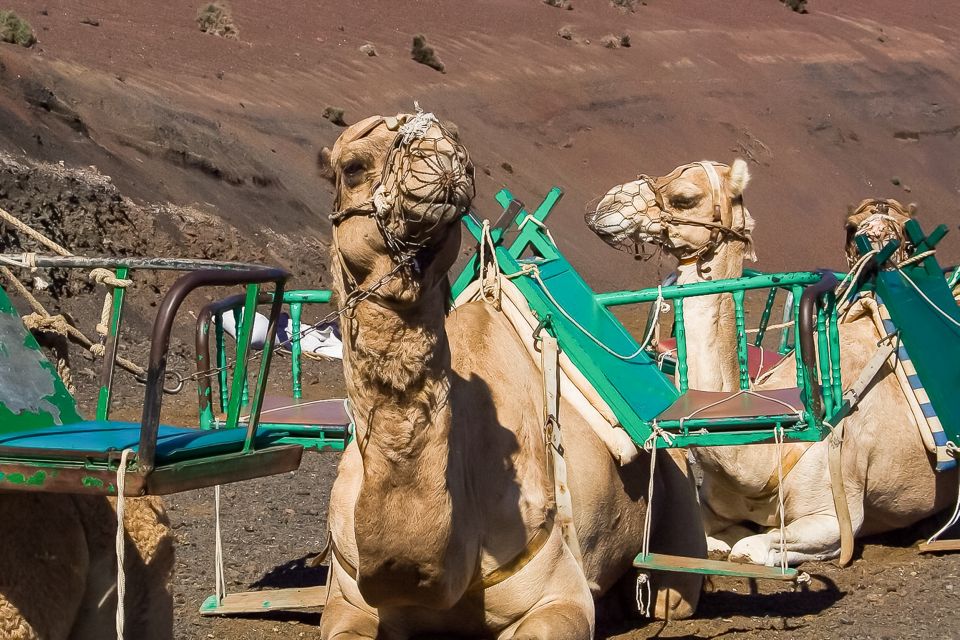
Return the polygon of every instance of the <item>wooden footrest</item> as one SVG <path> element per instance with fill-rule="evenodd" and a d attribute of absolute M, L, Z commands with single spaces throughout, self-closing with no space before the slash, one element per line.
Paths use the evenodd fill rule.
<path fill-rule="evenodd" d="M 311 609 L 321 610 L 326 602 L 327 592 L 326 584 L 312 587 L 266 590 L 228 594 L 218 605 L 215 595 L 206 598 L 199 611 L 200 615 L 223 615 L 252 614 L 276 611 Z"/>
<path fill-rule="evenodd" d="M 950 552 L 960 551 L 960 540 L 952 539 L 946 540 L 939 540 L 929 543 L 921 543 L 919 546 L 919 553 L 925 553 Z"/>
<path fill-rule="evenodd" d="M 750 578 L 755 579 L 769 579 L 787 581 L 796 581 L 798 574 L 797 569 L 789 568 L 784 572 L 780 567 L 772 567 L 726 561 L 721 561 L 662 554 L 652 553 L 645 555 L 641 554 L 636 557 L 633 564 L 636 568 L 654 571 L 677 572 Z"/>

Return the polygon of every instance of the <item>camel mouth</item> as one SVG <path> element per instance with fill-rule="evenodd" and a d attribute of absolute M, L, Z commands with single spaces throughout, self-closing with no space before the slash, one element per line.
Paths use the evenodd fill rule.
<path fill-rule="evenodd" d="M 586 213 L 585 220 L 588 227 L 607 244 L 616 249 L 633 253 L 640 244 L 662 244 L 662 240 L 651 228 L 655 222 L 648 213 L 652 206 L 656 206 L 654 193 L 647 180 L 638 180 L 613 187 L 602 197 L 594 208 Z"/>
<path fill-rule="evenodd" d="M 424 129 L 408 140 L 406 136 L 398 134 L 397 142 L 385 166 L 381 184 L 377 189 L 375 199 L 391 244 L 406 247 L 408 253 L 438 242 L 452 223 L 459 221 L 466 214 L 475 194 L 474 169 L 466 149 L 435 119 L 426 123 Z"/>

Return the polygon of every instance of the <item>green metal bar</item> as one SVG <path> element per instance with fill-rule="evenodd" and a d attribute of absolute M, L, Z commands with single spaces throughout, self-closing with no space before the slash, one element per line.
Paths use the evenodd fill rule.
<path fill-rule="evenodd" d="M 310 303 L 314 304 L 325 303 L 329 303 L 332 298 L 332 291 L 319 289 L 317 290 L 296 290 L 286 291 L 282 293 L 282 298 L 283 302 L 288 304 L 293 303 Z M 271 295 L 271 300 L 273 299 L 273 295 Z"/>
<path fill-rule="evenodd" d="M 239 349 L 239 342 L 241 327 L 244 323 L 244 319 L 249 319 L 250 329 L 254 326 L 255 314 L 255 306 L 254 312 L 249 314 L 245 313 L 246 309 L 246 301 L 244 307 L 243 313 L 239 307 L 232 310 L 237 336 L 237 346 Z M 242 391 L 240 395 L 241 401 L 241 406 L 246 407 L 249 403 L 249 385 L 246 375 L 243 375 L 243 382 Z M 230 395 L 231 400 L 234 397 L 232 391 Z M 236 376 L 236 370 L 233 375 Z"/>
<path fill-rule="evenodd" d="M 960 282 L 960 264 L 954 270 L 952 274 L 948 280 L 948 287 L 952 289 L 956 287 Z"/>
<path fill-rule="evenodd" d="M 302 398 L 301 363 L 302 352 L 301 343 L 301 323 L 302 303 L 298 302 L 289 302 L 290 315 L 292 326 L 291 355 L 292 361 L 291 365 L 292 369 L 292 384 L 293 398 L 298 399 Z"/>
<path fill-rule="evenodd" d="M 794 337 L 794 345 L 800 345 L 800 328 L 799 315 L 801 298 L 803 291 L 803 287 L 799 285 L 792 286 L 793 308 L 792 314 L 795 322 L 793 329 Z M 795 358 L 797 374 L 797 385 L 801 392 L 801 396 L 809 406 L 810 399 L 806 395 L 808 387 L 805 369 L 802 359 L 798 351 Z"/>
<path fill-rule="evenodd" d="M 259 291 L 259 285 L 252 284 L 246 286 L 246 295 L 242 314 L 247 321 L 237 323 L 236 362 L 234 368 L 227 412 L 226 428 L 237 428 L 242 407 L 246 405 L 246 396 L 248 361 L 249 352 Z M 268 347 L 267 352 L 273 352 Z"/>
<path fill-rule="evenodd" d="M 224 329 L 222 319 L 222 314 L 216 314 L 214 318 L 216 347 L 216 357 L 219 399 L 221 412 L 226 412 L 228 405 L 228 384 L 227 357 L 225 349 Z"/>
<path fill-rule="evenodd" d="M 828 301 L 830 305 L 830 311 L 828 332 L 831 372 L 831 388 L 833 395 L 834 401 L 833 405 L 835 409 L 839 408 L 842 402 L 842 396 L 843 392 L 841 368 L 841 358 L 839 334 L 839 321 L 837 313 L 837 302 L 835 294 L 830 294 Z"/>
<path fill-rule="evenodd" d="M 198 385 L 198 401 L 200 408 L 199 425 L 202 430 L 208 430 L 213 428 L 212 391 L 212 385 L 207 384 L 204 390 L 203 385 Z M 212 368 L 210 362 L 203 361 L 204 354 L 200 353 L 197 357 L 202 364 L 202 368 L 208 370 Z M 210 328 L 209 324 L 201 326 L 200 330 L 209 335 Z"/>
<path fill-rule="evenodd" d="M 675 325 L 677 352 L 677 369 L 679 381 L 679 389 L 680 393 L 684 393 L 689 389 L 688 374 L 688 369 L 686 347 L 686 332 L 684 320 L 683 300 L 679 298 L 674 305 L 675 313 Z"/>
<path fill-rule="evenodd" d="M 825 415 L 832 415 L 833 411 L 833 395 L 832 386 L 830 378 L 831 374 L 830 364 L 829 341 L 827 333 L 827 327 L 825 311 L 822 307 L 817 307 L 817 314 L 816 323 L 818 354 L 818 364 L 820 371 L 820 379 L 824 405 Z M 812 376 L 816 372 L 809 372 Z"/>
<path fill-rule="evenodd" d="M 520 210 L 514 221 L 520 232 L 507 250 L 513 259 L 518 259 L 531 246 L 536 253 L 547 259 L 558 258 L 559 254 L 552 242 L 538 225 L 527 220 L 528 215 L 540 222 L 544 222 L 564 193 L 559 187 L 553 187 L 548 193 L 533 214 L 528 213 L 525 208 Z M 495 195 L 498 202 L 505 209 L 515 198 L 508 190 L 503 189 Z"/>
<path fill-rule="evenodd" d="M 796 322 L 795 305 L 795 297 L 791 288 L 787 290 L 782 321 L 785 323 L 792 319 Z M 781 330 L 780 344 L 778 351 L 779 355 L 784 355 L 794 348 L 791 342 L 791 337 L 793 333 L 788 326 Z"/>
<path fill-rule="evenodd" d="M 813 272 L 786 272 L 788 273 L 769 274 L 716 281 L 702 282 L 662 287 L 662 295 L 666 300 L 692 296 L 734 292 L 773 287 L 789 287 L 802 292 L 802 286 L 814 284 L 820 281 L 820 274 Z M 605 307 L 651 302 L 658 298 L 658 288 L 648 288 L 640 290 L 631 290 L 597 293 L 596 300 Z"/>
<path fill-rule="evenodd" d="M 118 344 L 126 288 L 114 286 L 113 293 L 111 315 L 109 328 L 105 343 L 105 349 L 101 383 L 98 399 L 96 415 L 98 420 L 108 420 L 112 401 L 112 388 L 116 362 L 116 352 Z M 126 279 L 129 272 L 128 267 L 120 266 L 115 270 L 115 278 L 120 279 Z"/>
<path fill-rule="evenodd" d="M 748 361 L 747 342 L 744 311 L 744 304 L 745 290 L 739 290 L 732 293 L 735 311 L 735 320 L 737 339 L 737 352 L 739 371 L 739 385 L 740 389 L 749 389 L 750 383 L 749 378 Z"/>
<path fill-rule="evenodd" d="M 261 354 L 259 371 L 258 372 L 249 414 L 243 452 L 253 451 L 259 421 L 262 404 L 265 393 L 270 364 L 274 351 L 273 346 L 280 314 L 283 303 L 283 281 L 278 281 L 275 286 L 267 333 Z M 252 296 L 253 309 L 244 315 L 252 320 L 248 323 L 252 326 L 257 300 L 259 293 L 259 286 Z M 248 303 L 250 300 L 250 294 L 248 285 Z M 249 334 L 246 343 L 249 347 Z M 249 305 L 245 305 L 245 310 Z"/>
<path fill-rule="evenodd" d="M 761 347 L 764 338 L 771 314 L 776 298 L 778 290 L 777 288 L 771 288 L 768 294 L 764 310 L 762 314 L 754 342 L 754 346 Z"/>
<path fill-rule="evenodd" d="M 721 432 L 699 432 L 700 427 L 692 426 L 689 428 L 698 432 L 694 433 L 671 433 L 671 442 L 668 446 L 662 439 L 658 440 L 658 448 L 680 448 L 710 446 L 736 446 L 752 444 L 771 443 L 775 441 L 773 426 L 768 423 L 752 430 Z M 820 429 L 809 428 L 805 423 L 802 427 L 794 427 L 789 424 L 784 426 L 784 440 L 788 442 L 815 442 L 823 439 Z"/>

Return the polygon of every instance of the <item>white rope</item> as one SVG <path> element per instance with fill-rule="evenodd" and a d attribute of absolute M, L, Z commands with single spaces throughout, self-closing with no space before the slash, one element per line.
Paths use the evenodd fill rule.
<path fill-rule="evenodd" d="M 479 274 L 481 287 L 481 295 L 485 301 L 494 304 L 499 304 L 501 291 L 500 280 L 500 268 L 496 253 L 496 247 L 492 238 L 490 220 L 484 220 L 481 233 Z M 487 256 L 486 252 L 488 245 L 491 252 L 491 265 L 493 269 L 491 276 L 487 266 Z"/>
<path fill-rule="evenodd" d="M 777 424 L 774 430 L 774 438 L 776 445 L 778 484 L 777 490 L 780 546 L 780 559 L 781 571 L 785 574 L 788 569 L 786 546 L 785 521 L 785 507 L 784 502 L 782 452 L 784 440 L 784 433 L 782 425 Z"/>
<path fill-rule="evenodd" d="M 654 492 L 655 488 L 655 473 L 657 458 L 657 445 L 659 438 L 663 438 L 668 446 L 673 442 L 673 437 L 654 423 L 652 432 L 643 445 L 644 450 L 650 453 L 651 457 L 646 508 L 641 543 L 641 554 L 645 559 L 649 554 L 649 544 L 651 536 Z M 644 616 L 649 617 L 652 600 L 650 580 L 646 573 L 638 573 L 636 585 L 636 600 L 639 611 Z"/>
<path fill-rule="evenodd" d="M 795 407 L 784 401 L 772 396 L 768 396 L 750 389 L 741 389 L 736 392 L 704 406 L 698 408 L 686 416 L 680 418 L 679 423 L 681 430 L 685 421 L 691 419 L 698 414 L 716 406 L 723 404 L 741 395 L 749 395 L 779 404 L 788 409 L 790 413 L 795 414 L 800 421 L 803 417 L 802 409 Z"/>
<path fill-rule="evenodd" d="M 960 487 L 958 487 L 957 501 L 956 501 L 953 513 L 944 526 L 942 527 L 927 540 L 927 544 L 930 544 L 937 540 L 941 535 L 957 523 L 960 519 Z M 957 458 L 957 453 L 960 449 L 951 441 L 946 444 L 947 451 Z M 960 473 L 957 477 L 960 478 Z"/>
<path fill-rule="evenodd" d="M 635 595 L 637 607 L 639 612 L 646 617 L 650 617 L 650 612 L 652 601 L 652 589 L 650 575 L 645 572 L 638 572 L 636 580 L 636 588 Z"/>
<path fill-rule="evenodd" d="M 871 250 L 862 256 L 853 266 L 846 275 L 836 287 L 836 297 L 839 302 L 837 308 L 838 316 L 842 317 L 852 301 L 846 299 L 846 294 L 850 286 L 858 280 L 861 273 L 870 259 L 880 252 L 877 250 Z"/>
<path fill-rule="evenodd" d="M 664 301 L 662 290 L 662 285 L 658 285 L 658 295 L 655 302 L 654 317 L 647 334 L 636 351 L 629 355 L 623 355 L 611 349 L 598 338 L 591 333 L 567 312 L 554 297 L 541 279 L 537 265 L 528 263 L 523 265 L 520 271 L 510 274 L 504 274 L 508 278 L 514 278 L 523 275 L 528 275 L 536 281 L 547 297 L 562 315 L 587 337 L 609 354 L 619 359 L 627 361 L 631 360 L 645 351 L 649 345 L 658 324 L 659 318 Z"/>
<path fill-rule="evenodd" d="M 525 225 L 529 222 L 542 229 L 553 244 L 558 246 L 549 229 L 543 222 L 539 220 L 532 214 L 528 214 L 518 225 L 518 229 L 522 230 Z"/>
<path fill-rule="evenodd" d="M 220 515 L 221 489 L 220 485 L 216 485 L 214 489 L 215 507 L 215 595 L 218 606 L 222 603 L 223 599 L 226 595 L 226 584 L 225 579 L 223 550 Z"/>
<path fill-rule="evenodd" d="M 960 327 L 960 323 L 949 315 L 927 296 L 916 284 L 903 270 L 898 268 L 898 271 L 917 293 L 936 311 L 947 320 L 955 326 Z"/>
<path fill-rule="evenodd" d="M 774 330 L 788 328 L 794 326 L 795 321 L 787 322 L 765 326 L 765 330 Z M 744 330 L 746 334 L 754 334 L 759 332 L 761 328 L 757 328 L 749 329 Z"/>
<path fill-rule="evenodd" d="M 421 139 L 425 136 L 432 124 L 438 122 L 434 114 L 430 112 L 424 112 L 416 100 L 414 106 L 416 114 L 403 125 L 399 129 L 399 134 L 402 138 L 403 145 L 409 144 L 414 139 Z"/>
<path fill-rule="evenodd" d="M 117 496 L 116 507 L 117 526 L 116 535 L 117 576 L 116 581 L 117 602 L 116 613 L 116 632 L 118 640 L 124 640 L 125 610 L 124 606 L 125 592 L 125 530 L 124 526 L 125 504 L 125 479 L 128 458 L 133 453 L 133 449 L 127 448 L 122 451 L 116 477 Z"/>

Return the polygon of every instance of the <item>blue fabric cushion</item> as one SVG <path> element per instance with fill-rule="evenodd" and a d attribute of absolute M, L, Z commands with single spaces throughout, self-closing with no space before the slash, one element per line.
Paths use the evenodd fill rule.
<path fill-rule="evenodd" d="M 137 423 L 108 421 L 85 421 L 64 425 L 8 434 L 0 436 L 0 447 L 98 452 L 119 451 L 129 448 L 136 452 L 139 446 L 141 425 Z M 205 430 L 161 425 L 158 430 L 155 464 L 159 465 L 241 451 L 247 431 L 242 428 L 215 430 Z M 258 431 L 255 442 L 258 449 L 288 435 L 283 432 L 268 432 Z"/>

